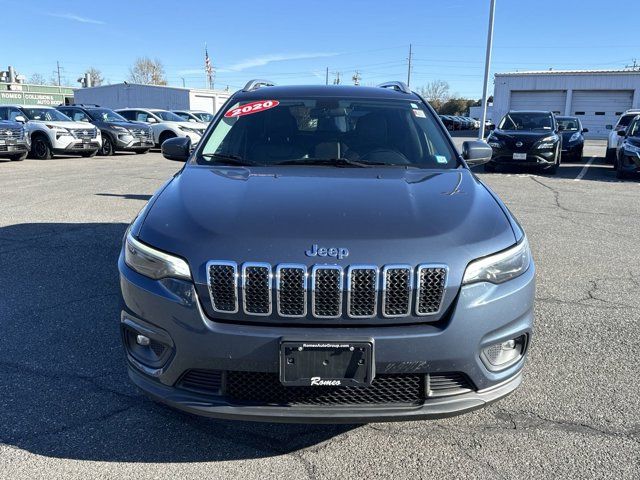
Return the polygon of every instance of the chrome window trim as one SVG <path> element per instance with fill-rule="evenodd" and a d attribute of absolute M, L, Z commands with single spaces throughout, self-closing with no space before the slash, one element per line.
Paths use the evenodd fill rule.
<path fill-rule="evenodd" d="M 341 266 L 328 264 L 328 265 L 317 264 L 312 267 L 311 278 L 311 306 L 312 314 L 315 318 L 326 319 L 339 318 L 342 316 L 343 306 L 344 278 L 343 269 Z M 316 272 L 319 270 L 338 270 L 340 274 L 339 279 L 339 289 L 340 293 L 338 314 L 334 316 L 317 315 L 315 310 L 316 280 Z"/>
<path fill-rule="evenodd" d="M 406 264 L 390 264 L 384 266 L 382 270 L 382 305 L 381 315 L 385 318 L 396 318 L 410 316 L 412 309 L 412 300 L 414 293 L 414 283 L 413 267 Z M 409 298 L 406 313 L 391 315 L 386 314 L 387 280 L 387 274 L 388 270 L 394 270 L 396 269 L 401 269 L 408 270 L 409 286 Z"/>
<path fill-rule="evenodd" d="M 302 264 L 286 264 L 279 264 L 276 268 L 275 279 L 276 287 L 276 292 L 277 314 L 284 318 L 302 318 L 307 316 L 308 288 L 307 289 L 308 281 L 308 275 L 307 266 Z M 282 313 L 280 307 L 280 296 L 281 270 L 283 269 L 298 269 L 302 270 L 304 275 L 303 290 L 303 313 L 300 315 L 290 315 Z"/>
<path fill-rule="evenodd" d="M 348 267 L 346 276 L 347 280 L 347 306 L 346 310 L 347 314 L 350 318 L 375 318 L 377 315 L 378 303 L 379 289 L 380 281 L 379 283 L 380 270 L 377 265 L 372 265 L 356 264 Z M 351 288 L 352 284 L 351 273 L 356 270 L 375 270 L 375 291 L 373 313 L 372 315 L 353 315 L 350 313 L 351 301 Z"/>
<path fill-rule="evenodd" d="M 207 284 L 212 308 L 215 312 L 220 313 L 234 314 L 238 313 L 239 309 L 238 294 L 238 266 L 236 262 L 224 261 L 208 261 L 206 265 L 207 280 Z M 211 266 L 229 266 L 233 267 L 234 271 L 234 276 L 235 308 L 233 311 L 227 310 L 221 310 L 216 308 L 212 290 L 211 286 L 211 282 L 210 269 Z"/>
<path fill-rule="evenodd" d="M 273 309 L 272 298 L 273 273 L 271 264 L 263 262 L 246 262 L 242 264 L 240 288 L 241 289 L 243 308 L 243 312 L 248 315 L 257 316 L 271 316 Z M 259 267 L 268 269 L 268 298 L 269 308 L 267 313 L 257 313 L 248 311 L 246 301 L 246 269 L 251 267 Z"/>
<path fill-rule="evenodd" d="M 415 291 L 416 289 L 415 304 L 415 312 L 416 316 L 429 316 L 436 315 L 440 313 L 443 305 L 449 278 L 449 269 L 447 265 L 434 263 L 435 264 L 421 264 L 416 268 Z M 445 274 L 442 297 L 441 297 L 439 306 L 437 311 L 428 313 L 422 313 L 418 312 L 421 289 L 420 274 L 425 269 L 445 269 Z"/>

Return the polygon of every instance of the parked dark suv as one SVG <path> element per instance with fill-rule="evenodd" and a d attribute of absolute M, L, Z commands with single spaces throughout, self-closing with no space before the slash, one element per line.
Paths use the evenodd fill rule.
<path fill-rule="evenodd" d="M 616 159 L 614 163 L 617 178 L 622 179 L 626 178 L 634 174 L 640 173 L 640 115 L 637 115 L 631 122 L 626 130 L 619 130 L 618 134 L 623 140 L 621 145 L 617 153 Z"/>
<path fill-rule="evenodd" d="M 15 161 L 20 161 L 26 158 L 30 149 L 29 137 L 24 126 L 25 121 L 24 117 L 18 118 L 23 122 L 15 121 L 15 117 L 11 119 L 8 115 L 7 109 L 0 109 L 0 158 L 4 158 Z"/>
<path fill-rule="evenodd" d="M 102 146 L 98 154 L 105 156 L 109 156 L 118 151 L 129 151 L 141 154 L 148 152 L 154 145 L 153 135 L 150 126 L 141 122 L 131 122 L 112 110 L 95 105 L 74 104 L 67 106 L 58 106 L 58 110 L 77 122 L 89 122 L 99 128 L 102 134 Z"/>
<path fill-rule="evenodd" d="M 375 87 L 331 86 L 275 86 L 254 80 L 228 99 L 193 152 L 189 137 L 169 139 L 162 144 L 163 155 L 173 160 L 188 160 L 182 169 L 160 188 L 128 228 L 118 263 L 123 300 L 120 323 L 131 379 L 149 395 L 176 408 L 203 415 L 256 420 L 306 422 L 359 422 L 442 417 L 477 409 L 512 392 L 521 383 L 521 373 L 532 332 L 535 270 L 524 231 L 497 196 L 470 171 L 468 165 L 488 161 L 492 150 L 483 142 L 465 141 L 461 157 L 431 106 L 399 81 Z"/>

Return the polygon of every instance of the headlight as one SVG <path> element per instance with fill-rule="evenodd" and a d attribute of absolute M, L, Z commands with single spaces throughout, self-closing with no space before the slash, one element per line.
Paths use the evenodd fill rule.
<path fill-rule="evenodd" d="M 508 249 L 493 255 L 473 261 L 467 267 L 463 279 L 463 284 L 468 284 L 478 282 L 488 282 L 496 284 L 502 283 L 517 277 L 526 272 L 530 265 L 531 261 L 531 254 L 526 236 L 520 243 Z"/>
<path fill-rule="evenodd" d="M 125 241 L 125 262 L 130 268 L 143 275 L 156 280 L 169 277 L 191 280 L 191 275 L 189 267 L 185 260 L 157 250 L 136 240 L 129 232 Z"/>
<path fill-rule="evenodd" d="M 551 136 L 539 140 L 535 147 L 537 149 L 550 149 L 554 148 L 557 140 L 557 137 Z"/>
<path fill-rule="evenodd" d="M 624 145 L 623 143 L 623 148 L 628 152 L 639 154 L 640 154 L 640 147 L 629 143 L 625 143 Z"/>
<path fill-rule="evenodd" d="M 569 142 L 571 142 L 578 141 L 581 135 L 581 133 L 580 132 L 576 132 L 570 137 Z"/>
<path fill-rule="evenodd" d="M 499 139 L 494 136 L 490 135 L 487 139 L 487 144 L 493 148 L 502 148 L 502 144 Z"/>
<path fill-rule="evenodd" d="M 57 136 L 71 135 L 71 133 L 67 128 L 46 124 L 47 127 L 55 132 Z"/>
<path fill-rule="evenodd" d="M 125 128 L 120 126 L 116 126 L 115 125 L 111 126 L 112 129 L 118 132 L 130 132 Z"/>
<path fill-rule="evenodd" d="M 197 129 L 180 126 L 179 129 L 185 132 L 197 134 L 201 136 L 202 134 L 202 132 L 201 131 Z"/>

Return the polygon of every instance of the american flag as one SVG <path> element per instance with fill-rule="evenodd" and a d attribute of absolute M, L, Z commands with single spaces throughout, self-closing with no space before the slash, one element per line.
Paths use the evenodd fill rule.
<path fill-rule="evenodd" d="M 207 75 L 208 83 L 209 88 L 212 88 L 213 84 L 213 68 L 208 52 L 206 45 L 205 46 L 205 71 Z"/>

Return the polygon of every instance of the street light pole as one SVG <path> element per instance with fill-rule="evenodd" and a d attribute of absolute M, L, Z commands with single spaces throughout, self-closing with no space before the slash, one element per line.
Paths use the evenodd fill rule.
<path fill-rule="evenodd" d="M 479 140 L 483 140 L 485 132 L 485 125 L 487 118 L 487 107 L 488 89 L 489 75 L 491 63 L 494 24 L 495 4 L 496 0 L 490 0 L 490 9 L 489 24 L 487 42 L 485 65 L 482 105 L 482 117 L 479 132 Z"/>

